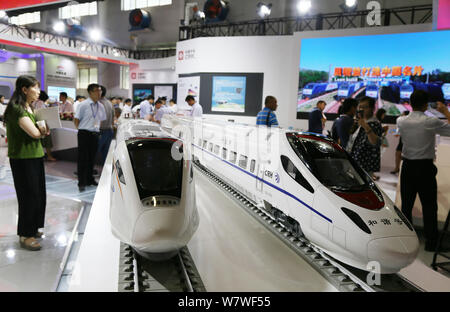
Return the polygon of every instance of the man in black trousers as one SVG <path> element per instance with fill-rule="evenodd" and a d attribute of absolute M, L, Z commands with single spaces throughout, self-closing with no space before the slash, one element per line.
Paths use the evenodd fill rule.
<path fill-rule="evenodd" d="M 425 251 L 435 251 L 438 237 L 437 220 L 437 183 L 436 179 L 437 169 L 433 162 L 436 158 L 435 151 L 435 137 L 437 133 L 443 136 L 450 136 L 450 114 L 447 108 L 442 102 L 438 102 L 436 109 L 447 117 L 447 121 L 439 120 L 438 118 L 425 115 L 424 113 L 428 108 L 428 101 L 429 97 L 427 92 L 420 90 L 415 90 L 411 96 L 410 100 L 413 112 L 407 116 L 397 118 L 397 126 L 403 142 L 402 154 L 403 162 L 400 181 L 401 185 L 401 191 L 402 211 L 412 224 L 412 211 L 416 196 L 418 193 L 422 205 L 424 226 L 425 246 Z"/>
<path fill-rule="evenodd" d="M 101 121 L 106 120 L 106 114 L 104 106 L 99 102 L 102 92 L 101 87 L 97 84 L 90 84 L 87 90 L 90 96 L 86 100 L 80 103 L 74 118 L 75 125 L 78 130 L 78 183 L 79 191 L 83 192 L 88 185 L 98 185 L 93 176 L 93 171 L 96 153 L 98 146 L 98 139 Z"/>

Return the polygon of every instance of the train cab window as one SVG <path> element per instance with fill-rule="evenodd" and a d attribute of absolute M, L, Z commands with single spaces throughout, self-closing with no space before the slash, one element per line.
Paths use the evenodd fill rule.
<path fill-rule="evenodd" d="M 217 155 L 219 155 L 220 151 L 220 146 L 219 145 L 215 145 L 214 148 L 214 153 Z"/>
<path fill-rule="evenodd" d="M 208 143 L 205 139 L 203 142 L 203 148 L 206 149 L 207 147 L 207 143 Z"/>
<path fill-rule="evenodd" d="M 180 198 L 181 193 L 183 170 L 183 158 L 177 160 L 172 157 L 171 152 L 174 141 L 169 139 L 160 139 L 158 140 L 141 140 L 129 143 L 127 145 L 140 198 L 142 200 L 151 196 L 172 196 Z M 183 154 L 183 146 L 181 145 L 176 147 L 181 154 Z"/>
<path fill-rule="evenodd" d="M 117 160 L 115 164 L 119 180 L 122 184 L 126 184 L 125 181 L 124 175 L 120 164 L 118 160 Z"/>
<path fill-rule="evenodd" d="M 255 169 L 256 161 L 253 159 L 252 158 L 250 165 L 250 172 L 253 173 L 254 173 Z"/>
<path fill-rule="evenodd" d="M 222 148 L 222 158 L 226 160 L 227 158 L 227 149 L 226 148 Z"/>
<path fill-rule="evenodd" d="M 239 167 L 244 168 L 242 169 L 246 169 L 247 168 L 248 158 L 247 156 L 241 155 L 240 154 L 239 161 Z"/>
<path fill-rule="evenodd" d="M 229 161 L 234 164 L 235 162 L 236 164 L 237 153 L 232 151 L 231 150 L 230 155 Z"/>
<path fill-rule="evenodd" d="M 288 133 L 287 136 L 291 146 L 299 157 L 320 182 L 329 188 L 344 191 L 360 191 L 369 187 L 370 179 L 360 166 L 339 146 L 333 142 L 327 140 L 306 135 L 301 135 L 293 133 Z"/>
<path fill-rule="evenodd" d="M 281 157 L 281 161 L 284 169 L 288 175 L 292 177 L 296 182 L 302 186 L 307 190 L 312 193 L 314 193 L 314 189 L 312 187 L 295 166 L 289 158 L 283 155 Z"/>
<path fill-rule="evenodd" d="M 209 143 L 208 151 L 209 150 L 211 153 L 213 150 L 213 143 Z"/>

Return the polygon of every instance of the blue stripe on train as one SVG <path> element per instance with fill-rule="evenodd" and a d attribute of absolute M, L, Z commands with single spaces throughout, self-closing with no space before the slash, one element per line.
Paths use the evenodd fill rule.
<path fill-rule="evenodd" d="M 270 186 L 275 189 L 299 202 L 306 207 L 326 220 L 332 224 L 332 220 L 328 218 L 307 204 L 292 194 L 258 177 L 229 162 L 220 158 L 216 155 L 200 147 L 195 144 L 191 144 L 195 147 L 207 153 L 220 160 L 237 169 L 258 180 Z"/>

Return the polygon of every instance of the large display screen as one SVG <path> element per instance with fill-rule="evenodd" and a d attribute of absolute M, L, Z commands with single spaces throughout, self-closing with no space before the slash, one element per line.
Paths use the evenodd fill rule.
<path fill-rule="evenodd" d="M 59 101 L 59 94 L 62 92 L 66 92 L 68 96 L 69 97 L 75 100 L 76 96 L 76 89 L 74 88 L 62 87 L 52 86 L 48 86 L 48 95 L 51 101 Z"/>
<path fill-rule="evenodd" d="M 299 75 L 299 86 L 297 106 L 297 113 L 308 113 L 315 107 L 318 100 L 324 100 L 327 104 L 324 112 L 330 114 L 337 114 L 341 101 L 347 97 L 360 98 L 368 95 L 376 100 L 376 108 L 384 108 L 387 112 L 387 116 L 393 120 L 403 112 L 412 110 L 409 104 L 410 97 L 413 91 L 418 89 L 427 91 L 430 96 L 430 102 L 443 101 L 450 102 L 450 58 L 448 52 L 450 48 L 450 31 L 428 32 L 362 36 L 302 39 Z M 432 104 L 426 114 L 443 117 L 440 113 L 433 109 Z"/>
<path fill-rule="evenodd" d="M 134 89 L 133 99 L 134 103 L 138 104 L 142 101 L 143 101 L 149 96 L 153 94 L 151 89 Z"/>
<path fill-rule="evenodd" d="M 244 113 L 245 111 L 246 82 L 246 77 L 228 76 L 213 76 L 212 100 L 212 104 L 211 111 L 227 112 Z"/>

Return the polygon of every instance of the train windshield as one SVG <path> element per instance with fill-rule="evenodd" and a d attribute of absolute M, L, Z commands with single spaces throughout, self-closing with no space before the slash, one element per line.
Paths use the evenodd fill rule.
<path fill-rule="evenodd" d="M 322 184 L 336 191 L 361 191 L 368 188 L 368 182 L 363 170 L 356 164 L 340 146 L 332 142 L 312 136 L 296 134 L 297 133 L 288 133 L 287 136 L 289 143 L 299 157 Z"/>
<path fill-rule="evenodd" d="M 141 200 L 151 196 L 162 195 L 167 195 L 181 198 L 182 177 L 183 159 L 175 160 L 171 154 L 172 146 L 175 140 L 167 139 L 148 139 L 144 140 L 137 140 L 127 144 L 128 149 L 140 198 Z M 178 150 L 182 155 L 182 146 Z"/>
<path fill-rule="evenodd" d="M 349 88 L 349 84 L 345 84 L 347 83 L 343 84 L 338 88 L 341 90 L 348 90 Z"/>
<path fill-rule="evenodd" d="M 303 88 L 306 89 L 313 89 L 315 85 L 316 84 L 310 83 L 309 83 Z"/>

